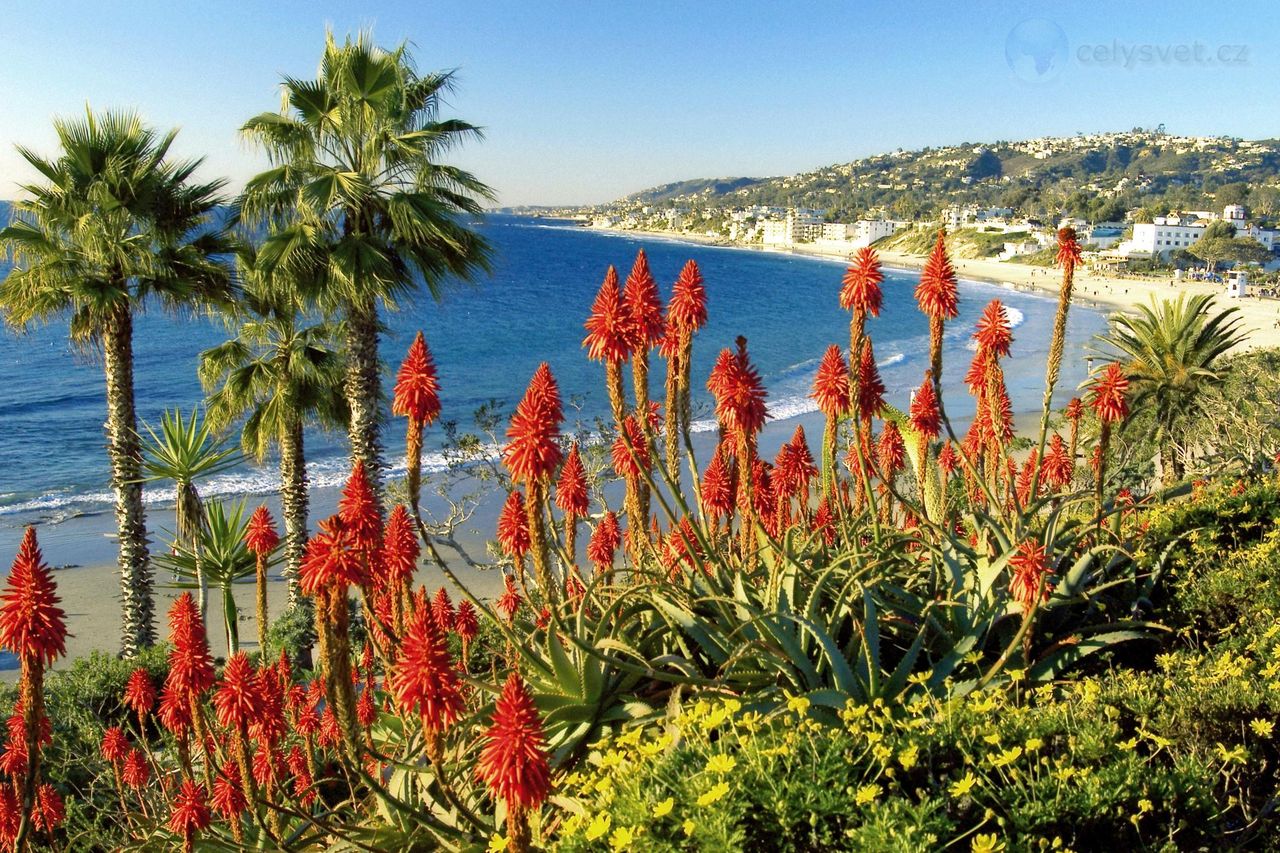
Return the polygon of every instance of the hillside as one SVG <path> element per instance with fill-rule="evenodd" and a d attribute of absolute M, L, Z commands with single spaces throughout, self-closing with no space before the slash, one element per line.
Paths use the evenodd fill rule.
<path fill-rule="evenodd" d="M 1096 220 L 1120 219 L 1126 210 L 1148 206 L 1157 213 L 1243 202 L 1264 218 L 1280 214 L 1280 140 L 1247 141 L 1228 137 L 1187 137 L 1137 129 L 1125 132 L 1027 140 L 972 143 L 882 154 L 786 177 L 685 180 L 636 193 L 607 206 L 616 210 L 658 203 L 687 206 L 746 208 L 754 205 L 815 208 L 834 221 L 873 214 L 902 219 L 924 218 L 952 204 L 1009 207 L 1026 216 L 1069 214 Z"/>

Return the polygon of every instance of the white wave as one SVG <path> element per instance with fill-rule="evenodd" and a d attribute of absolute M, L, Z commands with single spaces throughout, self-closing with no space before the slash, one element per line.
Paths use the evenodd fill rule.
<path fill-rule="evenodd" d="M 901 363 L 907 359 L 906 353 L 898 352 L 884 359 L 877 361 L 877 367 L 882 368 L 889 367 Z"/>

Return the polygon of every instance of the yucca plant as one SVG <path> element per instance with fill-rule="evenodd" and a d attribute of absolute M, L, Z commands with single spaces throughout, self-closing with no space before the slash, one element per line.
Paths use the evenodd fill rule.
<path fill-rule="evenodd" d="M 202 500 L 196 485 L 198 479 L 211 477 L 232 468 L 240 462 L 240 455 L 221 437 L 216 435 L 209 420 L 194 408 L 185 420 L 180 408 L 162 413 L 159 433 L 148 424 L 143 424 L 149 437 L 143 441 L 143 468 L 148 481 L 172 481 L 176 488 L 174 546 L 188 549 L 198 557 L 200 536 L 205 526 L 205 514 Z M 195 567 L 198 590 L 198 604 L 203 619 L 207 606 L 208 587 L 198 558 Z"/>
<path fill-rule="evenodd" d="M 255 578 L 257 559 L 245 543 L 245 535 L 248 525 L 244 501 L 229 504 L 216 499 L 206 503 L 204 508 L 205 522 L 198 532 L 194 541 L 188 544 L 178 543 L 174 553 L 162 555 L 156 559 L 161 565 L 171 569 L 178 580 L 172 586 L 181 589 L 198 589 L 201 582 L 221 592 L 221 607 L 228 654 L 234 654 L 239 648 L 238 624 L 239 618 L 233 587 L 236 583 L 250 581 Z"/>

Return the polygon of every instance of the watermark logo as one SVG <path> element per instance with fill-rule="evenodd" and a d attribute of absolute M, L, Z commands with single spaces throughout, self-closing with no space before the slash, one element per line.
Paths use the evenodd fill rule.
<path fill-rule="evenodd" d="M 1022 21 L 1009 32 L 1005 45 L 1005 56 L 1010 69 L 1018 79 L 1031 83 L 1043 83 L 1056 79 L 1069 60 L 1067 37 L 1058 24 L 1045 18 L 1033 18 Z"/>

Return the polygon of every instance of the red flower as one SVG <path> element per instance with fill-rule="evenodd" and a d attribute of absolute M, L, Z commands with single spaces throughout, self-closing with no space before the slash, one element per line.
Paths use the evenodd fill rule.
<path fill-rule="evenodd" d="M 503 462 L 517 481 L 529 483 L 551 476 L 563 456 L 558 443 L 560 422 L 563 418 L 557 385 L 545 361 L 540 366 L 512 417 L 507 433 L 510 443 L 503 449 Z"/>
<path fill-rule="evenodd" d="M 849 373 L 841 348 L 833 343 L 826 350 L 814 379 L 812 397 L 816 402 L 821 412 L 829 418 L 839 417 L 848 410 L 850 403 Z"/>
<path fill-rule="evenodd" d="M 495 602 L 495 608 L 509 623 L 513 620 L 521 605 L 522 601 L 521 597 L 515 586 L 513 579 L 510 575 L 504 575 L 504 591 Z"/>
<path fill-rule="evenodd" d="M 62 799 L 54 787 L 48 783 L 40 783 L 37 789 L 35 802 L 32 817 L 33 824 L 36 829 L 45 833 L 51 833 L 59 827 L 65 819 L 65 807 Z"/>
<path fill-rule="evenodd" d="M 909 415 L 910 422 L 913 428 L 928 440 L 936 438 L 941 433 L 941 417 L 931 372 L 926 370 L 922 384 L 915 394 L 910 404 Z"/>
<path fill-rule="evenodd" d="M 665 322 L 662 302 L 656 282 L 650 271 L 645 250 L 640 249 L 625 284 L 621 300 L 630 319 L 631 347 L 632 352 L 643 352 L 653 347 L 663 338 L 665 331 Z"/>
<path fill-rule="evenodd" d="M 1064 413 L 1067 418 L 1073 422 L 1078 423 L 1083 414 L 1083 404 L 1079 397 L 1073 397 L 1069 402 L 1065 408 Z"/>
<path fill-rule="evenodd" d="M 356 717 L 359 725 L 366 729 L 370 728 L 377 719 L 377 707 L 374 701 L 372 688 L 366 684 L 356 704 Z"/>
<path fill-rule="evenodd" d="M 1010 558 L 1009 565 L 1011 574 L 1010 587 L 1010 596 L 1022 604 L 1024 610 L 1030 610 L 1039 594 L 1042 600 L 1047 600 L 1049 596 L 1048 584 L 1041 592 L 1042 579 L 1050 572 L 1048 556 L 1045 548 L 1041 543 L 1028 539 L 1020 545 L 1015 555 Z"/>
<path fill-rule="evenodd" d="M 878 317 L 882 304 L 882 292 L 880 286 L 884 278 L 876 251 L 870 247 L 863 247 L 856 254 L 853 261 L 844 274 L 839 299 L 841 308 Z"/>
<path fill-rule="evenodd" d="M 214 684 L 215 678 L 212 657 L 209 651 L 204 626 L 194 600 L 189 592 L 184 592 L 174 602 L 169 612 L 170 636 L 173 646 L 169 656 L 170 669 L 166 683 L 182 694 L 195 695 L 202 693 Z"/>
<path fill-rule="evenodd" d="M 864 337 L 858 366 L 857 403 L 860 417 L 865 421 L 879 415 L 884 407 L 883 396 L 886 390 L 878 372 L 870 339 Z"/>
<path fill-rule="evenodd" d="M 503 552 L 514 559 L 518 559 L 528 552 L 531 545 L 531 539 L 528 527 L 528 520 L 522 493 L 514 490 L 509 495 L 499 515 L 497 529 L 498 542 Z"/>
<path fill-rule="evenodd" d="M 353 540 L 356 547 L 366 551 L 376 551 L 383 537 L 381 509 L 367 474 L 363 461 L 357 460 L 345 485 L 338 506 L 340 519 Z"/>
<path fill-rule="evenodd" d="M 885 477 L 890 478 L 905 466 L 905 445 L 896 423 L 890 421 L 886 421 L 877 446 L 879 464 Z"/>
<path fill-rule="evenodd" d="M 952 444 L 948 441 L 939 452 L 938 459 L 939 468 L 948 476 L 958 467 L 959 461 Z"/>
<path fill-rule="evenodd" d="M 1081 249 L 1077 240 L 1077 235 L 1074 229 L 1070 227 L 1064 227 L 1059 229 L 1057 233 L 1058 249 L 1056 256 L 1056 262 L 1063 266 L 1073 266 L 1081 262 Z"/>
<path fill-rule="evenodd" d="M 332 516 L 319 524 L 319 531 L 308 541 L 299 573 L 299 585 L 304 594 L 314 596 L 322 590 L 333 588 L 343 591 L 349 586 L 365 586 L 369 580 L 366 562 L 357 549 L 356 539 L 339 516 Z"/>
<path fill-rule="evenodd" d="M 213 792 L 211 800 L 213 811 L 225 818 L 234 820 L 247 809 L 247 803 L 243 794 L 237 766 L 233 763 L 227 763 L 220 770 L 214 782 Z"/>
<path fill-rule="evenodd" d="M 58 606 L 60 602 L 50 569 L 44 561 L 37 541 L 34 527 L 27 527 L 9 573 L 5 588 L 0 599 L 0 644 L 22 659 L 33 658 L 49 664 L 65 653 L 66 628 L 64 611 Z"/>
<path fill-rule="evenodd" d="M 728 454 L 723 447 L 718 447 L 703 477 L 701 496 L 704 505 L 708 511 L 719 517 L 727 517 L 732 514 L 735 504 L 735 485 Z"/>
<path fill-rule="evenodd" d="M 109 727 L 104 732 L 101 743 L 101 753 L 104 759 L 115 765 L 124 759 L 130 748 L 128 741 L 121 729 L 117 727 Z"/>
<path fill-rule="evenodd" d="M 257 671 L 257 678 L 260 689 L 257 706 L 250 722 L 248 731 L 251 737 L 261 742 L 276 743 L 287 731 L 284 715 L 284 697 L 283 693 L 287 679 L 281 681 L 275 668 L 268 666 L 264 667 L 260 666 Z"/>
<path fill-rule="evenodd" d="M 385 582 L 390 589 L 398 589 L 411 579 L 416 569 L 421 547 L 414 526 L 413 520 L 404 505 L 398 504 L 392 511 L 385 526 L 382 553 L 382 563 L 385 574 Z"/>
<path fill-rule="evenodd" d="M 720 354 L 708 380 L 707 387 L 716 399 L 716 416 L 727 431 L 744 436 L 754 435 L 762 428 L 766 417 L 765 392 L 759 375 L 748 359 L 745 338 L 739 337 L 737 353 L 725 348 Z"/>
<path fill-rule="evenodd" d="M 613 443 L 611 449 L 612 466 L 619 477 L 640 479 L 653 466 L 646 440 L 633 414 L 628 414 L 624 420 L 622 430 Z"/>
<path fill-rule="evenodd" d="M 224 669 L 222 682 L 213 696 L 213 703 L 219 724 L 227 729 L 244 730 L 256 716 L 262 685 L 247 656 L 242 650 L 229 657 Z"/>
<path fill-rule="evenodd" d="M 568 517 L 584 517 L 589 509 L 588 490 L 585 470 L 579 452 L 578 444 L 575 442 L 571 447 L 562 467 L 556 487 L 555 500 L 556 506 Z"/>
<path fill-rule="evenodd" d="M 596 526 L 588 543 L 587 554 L 588 558 L 598 571 L 606 571 L 612 567 L 614 562 L 616 551 L 621 542 L 621 534 L 616 514 L 609 510 Z"/>
<path fill-rule="evenodd" d="M 820 501 L 815 511 L 811 525 L 811 531 L 822 536 L 824 543 L 829 547 L 835 543 L 836 534 L 834 514 L 825 495 Z"/>
<path fill-rule="evenodd" d="M 245 537 L 245 543 L 249 550 L 259 557 L 269 556 L 278 546 L 280 539 L 270 512 L 266 505 L 260 505 L 252 515 L 246 528 Z"/>
<path fill-rule="evenodd" d="M 1116 423 L 1124 420 L 1128 414 L 1128 406 L 1126 398 L 1129 382 L 1119 363 L 1111 362 L 1101 376 L 1094 382 L 1091 403 L 1100 420 L 1104 423 Z"/>
<path fill-rule="evenodd" d="M 915 293 L 920 309 L 927 316 L 934 319 L 954 319 L 958 314 L 958 302 L 957 279 L 946 250 L 944 229 L 939 229 L 935 246 L 922 271 Z"/>
<path fill-rule="evenodd" d="M 671 299 L 667 311 L 668 332 L 672 329 L 682 333 L 691 333 L 701 328 L 707 321 L 706 294 L 702 276 L 695 261 L 689 259 L 684 266 L 674 285 Z"/>
<path fill-rule="evenodd" d="M 437 418 L 441 410 L 438 375 L 432 356 L 425 342 L 423 334 L 420 330 L 411 345 L 399 369 L 394 389 L 392 412 L 422 424 L 430 424 Z"/>
<path fill-rule="evenodd" d="M 797 425 L 791 440 L 780 448 L 775 464 L 776 478 L 775 486 L 778 494 L 787 498 L 800 496 L 804 504 L 804 494 L 808 484 L 818 471 L 807 443 L 803 425 Z"/>
<path fill-rule="evenodd" d="M 486 741 L 481 753 L 477 774 L 495 794 L 504 800 L 508 808 L 538 808 L 547 797 L 550 787 L 549 769 L 541 720 L 531 695 L 518 674 L 513 671 L 509 676 L 496 703 L 491 726 L 485 735 Z"/>
<path fill-rule="evenodd" d="M 973 337 L 978 343 L 979 348 L 1001 357 L 1009 357 L 1012 335 L 1007 314 L 1000 300 L 994 299 L 985 308 L 977 324 Z"/>
<path fill-rule="evenodd" d="M 630 312 L 623 306 L 616 270 L 611 265 L 592 306 L 591 314 L 584 325 L 588 333 L 582 344 L 588 351 L 588 359 L 613 363 L 621 363 L 627 361 L 631 352 Z"/>
<path fill-rule="evenodd" d="M 454 628 L 455 616 L 451 601 L 445 588 L 441 585 L 432 602 L 432 614 L 434 619 L 442 632 L 446 632 Z"/>
<path fill-rule="evenodd" d="M 160 701 L 157 711 L 157 719 L 167 730 L 176 735 L 181 735 L 186 732 L 191 725 L 190 705 L 184 692 L 172 683 L 174 678 L 170 675 L 167 679 L 160 695 Z"/>
<path fill-rule="evenodd" d="M 7 846 L 11 845 L 18 833 L 21 816 L 21 810 L 12 786 L 7 784 L 0 787 L 0 841 Z"/>
<path fill-rule="evenodd" d="M 210 815 L 206 802 L 206 795 L 204 787 L 190 780 L 184 780 L 172 806 L 172 811 L 168 824 L 169 829 L 176 834 L 186 836 L 207 827 L 210 822 Z"/>
<path fill-rule="evenodd" d="M 463 640 L 469 642 L 478 635 L 478 619 L 475 609 L 469 600 L 463 599 L 459 604 L 456 611 L 454 627 L 459 637 Z"/>
<path fill-rule="evenodd" d="M 1061 488 L 1070 484 L 1074 476 L 1074 462 L 1060 435 L 1055 433 L 1052 438 L 1044 459 L 1043 471 L 1047 484 L 1053 488 Z"/>

